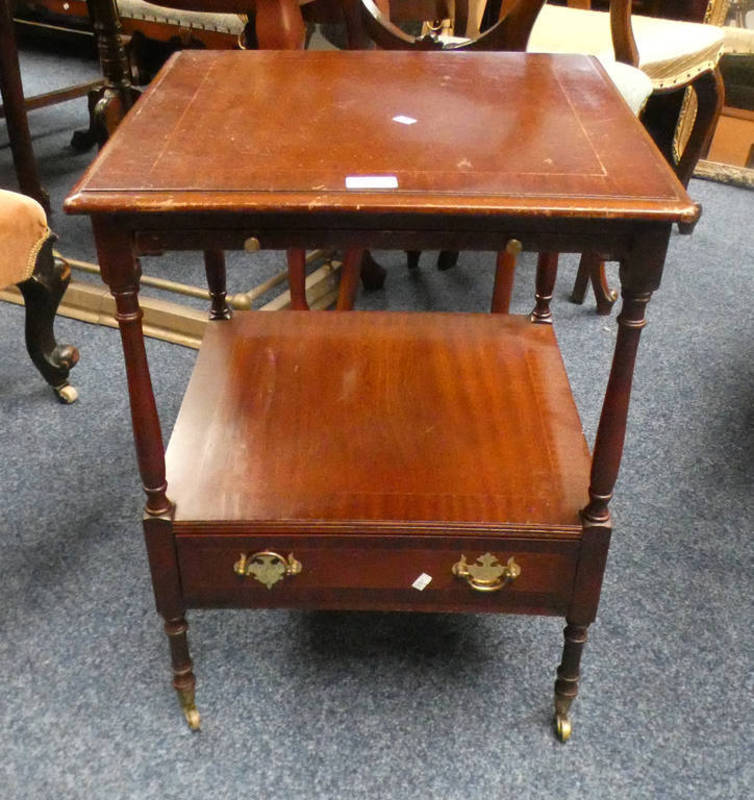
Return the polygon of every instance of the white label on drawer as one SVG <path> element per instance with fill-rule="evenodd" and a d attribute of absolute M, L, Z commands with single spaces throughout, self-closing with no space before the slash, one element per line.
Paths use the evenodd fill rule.
<path fill-rule="evenodd" d="M 392 120 L 398 123 L 408 126 L 414 124 L 418 121 L 414 118 L 406 115 L 397 115 L 392 118 Z"/>
<path fill-rule="evenodd" d="M 431 576 L 425 573 L 423 573 L 413 582 L 412 587 L 422 592 L 429 584 L 432 580 Z"/>
<path fill-rule="evenodd" d="M 393 189 L 398 188 L 398 181 L 396 176 L 389 175 L 379 176 L 366 176 L 346 176 L 345 181 L 346 189 Z"/>

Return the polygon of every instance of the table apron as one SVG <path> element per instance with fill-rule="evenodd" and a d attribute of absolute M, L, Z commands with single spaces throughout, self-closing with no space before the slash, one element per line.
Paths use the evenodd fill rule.
<path fill-rule="evenodd" d="M 554 221 L 546 226 L 512 222 L 495 228 L 435 229 L 405 229 L 275 228 L 251 225 L 232 228 L 206 228 L 174 226 L 159 228 L 134 228 L 135 251 L 142 255 L 154 255 L 165 251 L 220 250 L 249 250 L 247 242 L 254 238 L 260 245 L 253 249 L 320 248 L 365 248 L 387 250 L 418 250 L 501 251 L 509 240 L 516 239 L 522 243 L 523 250 L 533 252 L 595 252 L 606 260 L 622 260 L 632 249 L 637 237 L 651 229 L 663 228 L 669 231 L 669 224 L 629 223 L 602 220 L 593 224 L 574 224 L 570 221 Z"/>

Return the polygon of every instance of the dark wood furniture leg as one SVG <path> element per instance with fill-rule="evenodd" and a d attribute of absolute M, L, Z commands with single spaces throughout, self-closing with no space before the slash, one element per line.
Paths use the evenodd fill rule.
<path fill-rule="evenodd" d="M 608 507 L 618 475 L 623 449 L 635 362 L 641 332 L 646 323 L 645 318 L 646 307 L 652 292 L 659 285 L 668 241 L 667 233 L 662 233 L 655 239 L 651 236 L 645 240 L 636 242 L 633 252 L 621 262 L 620 274 L 622 287 L 623 306 L 617 320 L 619 328 L 609 377 L 593 452 L 588 504 L 582 511 L 583 537 L 572 601 L 568 612 L 563 655 L 555 686 L 555 727 L 558 738 L 563 742 L 570 736 L 571 728 L 569 709 L 578 692 L 579 664 L 589 625 L 596 616 L 611 530 L 611 519 Z"/>
<path fill-rule="evenodd" d="M 381 289 L 384 285 L 387 272 L 385 268 L 375 261 L 368 249 L 363 251 L 360 270 L 362 285 L 365 290 L 369 291 Z"/>
<path fill-rule="evenodd" d="M 70 267 L 64 260 L 54 258 L 52 251 L 54 238 L 50 237 L 38 253 L 34 273 L 29 279 L 18 284 L 23 295 L 26 308 L 25 327 L 26 346 L 31 359 L 45 380 L 53 389 L 60 402 L 67 404 L 74 403 L 78 395 L 74 387 L 68 384 L 69 371 L 79 360 L 78 350 L 71 345 L 57 345 L 54 335 L 54 319 L 61 299 L 70 281 Z"/>
<path fill-rule="evenodd" d="M 362 272 L 364 259 L 366 255 L 365 250 L 353 248 L 346 251 L 343 265 L 341 269 L 341 278 L 339 287 L 339 291 L 336 309 L 340 311 L 353 309 L 360 273 L 364 277 Z"/>
<path fill-rule="evenodd" d="M 531 321 L 539 323 L 552 324 L 553 318 L 550 306 L 557 274 L 558 258 L 558 252 L 543 252 L 538 255 L 535 295 L 536 304 L 531 314 Z"/>
<path fill-rule="evenodd" d="M 0 86 L 13 160 L 21 192 L 36 199 L 49 213 L 50 209 L 49 196 L 41 184 L 29 130 L 12 18 L 7 0 L 0 0 Z"/>
<path fill-rule="evenodd" d="M 287 253 L 290 298 L 291 297 L 291 310 L 309 310 L 305 287 L 306 271 L 306 254 L 304 249 L 300 248 L 288 248 Z"/>
<path fill-rule="evenodd" d="M 209 316 L 210 320 L 227 320 L 231 318 L 232 312 L 227 302 L 226 269 L 224 253 L 220 250 L 205 250 L 204 255 L 205 270 L 211 299 L 211 306 Z"/>
<path fill-rule="evenodd" d="M 497 254 L 496 267 L 491 308 L 491 313 L 509 313 L 510 304 L 517 260 L 522 248 L 521 242 L 512 238 L 507 244 L 505 249 Z"/>
<path fill-rule="evenodd" d="M 574 624 L 567 620 L 567 624 L 564 630 L 564 644 L 561 662 L 557 669 L 557 677 L 555 685 L 555 716 L 554 721 L 557 738 L 564 742 L 570 737 L 572 729 L 569 713 L 572 704 L 578 693 L 578 683 L 580 675 L 580 662 L 584 645 L 587 639 L 587 633 L 588 627 Z"/>
<path fill-rule="evenodd" d="M 186 636 L 185 607 L 182 596 L 172 528 L 174 508 L 166 493 L 167 489 L 163 440 L 148 364 L 141 320 L 143 315 L 138 300 L 140 268 L 133 250 L 131 236 L 122 232 L 105 218 L 93 217 L 92 221 L 102 278 L 108 285 L 116 303 L 116 318 L 120 330 L 125 363 L 137 461 L 146 499 L 143 522 L 146 545 L 153 581 L 157 611 L 163 616 L 170 645 L 175 688 L 188 723 L 193 731 L 199 727 L 199 716 L 194 703 L 194 679 Z"/>
<path fill-rule="evenodd" d="M 579 304 L 583 303 L 589 282 L 591 282 L 597 306 L 597 314 L 602 315 L 609 315 L 617 297 L 617 293 L 609 288 L 606 275 L 604 262 L 595 253 L 587 252 L 581 255 L 577 274 L 571 296 L 572 302 Z"/>
<path fill-rule="evenodd" d="M 121 37 L 121 26 L 114 0 L 87 0 L 91 20 L 97 44 L 99 59 L 104 81 L 103 87 L 90 95 L 90 131 L 78 134 L 72 143 L 76 149 L 85 149 L 94 144 L 101 146 L 114 131 L 127 112 L 139 96 L 139 91 L 132 86 L 130 78 L 128 61 Z M 87 139 L 87 132 L 92 139 Z"/>

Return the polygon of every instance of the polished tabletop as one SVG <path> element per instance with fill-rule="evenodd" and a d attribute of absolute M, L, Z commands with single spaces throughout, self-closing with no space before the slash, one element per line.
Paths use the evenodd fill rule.
<path fill-rule="evenodd" d="M 66 202 L 66 210 L 76 213 L 215 211 L 408 211 L 412 213 L 545 215 L 673 221 L 696 218 L 697 210 L 596 60 L 587 56 L 508 53 L 285 51 L 188 51 L 173 56 L 130 113 Z"/>

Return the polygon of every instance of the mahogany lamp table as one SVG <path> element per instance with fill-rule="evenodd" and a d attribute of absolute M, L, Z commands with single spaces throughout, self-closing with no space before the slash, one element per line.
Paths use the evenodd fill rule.
<path fill-rule="evenodd" d="M 563 615 L 566 620 L 564 652 L 554 688 L 557 736 L 567 739 L 587 628 L 596 616 L 611 527 L 608 508 L 621 459 L 634 361 L 648 299 L 659 284 L 672 223 L 695 221 L 699 212 L 596 61 L 584 56 L 422 52 L 183 52 L 173 57 L 127 116 L 65 203 L 67 212 L 91 214 L 103 278 L 117 300 L 138 462 L 146 496 L 144 529 L 158 611 L 166 620 L 176 689 L 191 728 L 199 725 L 184 619 L 186 608 L 225 607 L 489 612 Z M 140 324 L 138 255 L 169 250 L 287 248 L 292 269 L 303 247 L 502 250 L 514 239 L 527 251 L 591 252 L 620 263 L 623 305 L 596 441 L 590 456 L 546 306 L 553 287 L 538 275 L 537 309 L 531 317 L 502 314 L 353 312 L 225 312 L 223 270 L 208 270 L 213 316 L 165 455 Z"/>

